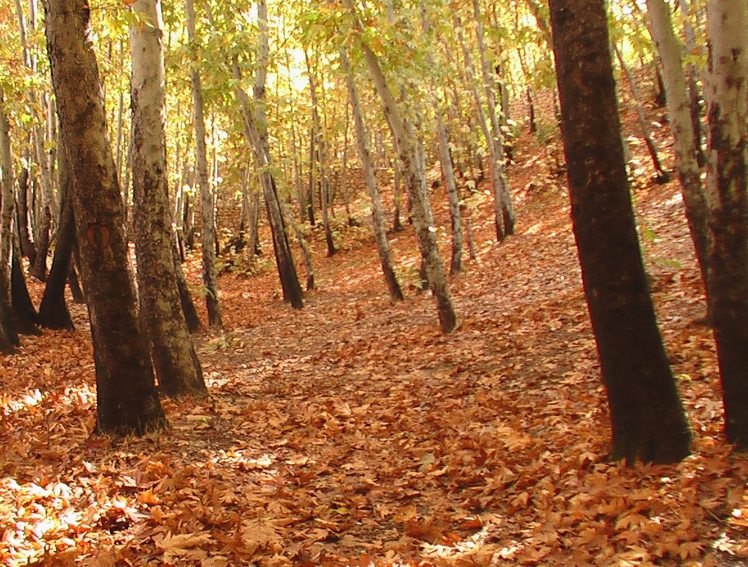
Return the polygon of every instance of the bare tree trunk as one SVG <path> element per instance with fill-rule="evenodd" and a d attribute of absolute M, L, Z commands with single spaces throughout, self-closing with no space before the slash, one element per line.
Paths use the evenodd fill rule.
<path fill-rule="evenodd" d="M 468 81 L 473 98 L 478 122 L 486 142 L 491 164 L 490 171 L 493 190 L 494 204 L 494 218 L 497 241 L 502 242 L 509 233 L 503 213 L 503 194 L 501 173 L 502 171 L 499 165 L 499 159 L 486 115 L 483 108 L 478 88 L 478 84 L 475 74 L 469 49 L 463 37 L 461 25 L 458 15 L 454 12 L 453 19 L 458 41 L 462 49 L 466 72 Z"/>
<path fill-rule="evenodd" d="M 169 396 L 194 395 L 207 395 L 201 367 L 184 315 L 178 289 L 172 238 L 172 226 L 167 181 L 163 44 L 160 0 L 136 0 L 132 7 L 139 21 L 130 27 L 132 67 L 132 106 L 135 238 L 137 258 L 137 272 L 141 313 L 150 342 L 155 371 L 162 391 Z"/>
<path fill-rule="evenodd" d="M 9 123 L 5 109 L 4 93 L 0 89 L 0 167 L 2 174 L 2 186 L 0 192 L 0 352 L 11 353 L 19 343 L 12 312 L 11 283 L 11 254 L 13 238 L 14 190 L 15 181 L 14 176 Z"/>
<path fill-rule="evenodd" d="M 341 50 L 340 57 L 341 65 L 345 75 L 353 117 L 359 157 L 365 176 L 368 189 L 372 204 L 372 216 L 373 230 L 385 282 L 392 301 L 402 301 L 404 297 L 396 275 L 391 257 L 384 224 L 383 208 L 369 148 L 369 136 L 365 125 L 358 95 L 349 61 L 345 52 Z"/>
<path fill-rule="evenodd" d="M 710 282 L 708 263 L 709 235 L 707 198 L 701 179 L 696 148 L 700 146 L 691 119 L 691 104 L 683 71 L 681 47 L 673 29 L 668 4 L 663 0 L 647 0 L 648 15 L 651 23 L 650 29 L 662 62 L 667 102 L 674 144 L 676 168 L 681 187 L 689 229 L 705 288 L 709 294 Z"/>
<path fill-rule="evenodd" d="M 205 287 L 209 326 L 219 329 L 223 327 L 218 292 L 217 276 L 215 264 L 215 242 L 214 205 L 213 196 L 208 178 L 208 172 L 205 122 L 203 108 L 202 82 L 197 67 L 192 67 L 191 74 L 193 105 L 193 115 L 195 128 L 197 177 L 200 195 L 201 209 L 201 241 L 203 272 L 203 282 Z M 185 0 L 187 16 L 187 30 L 190 43 L 194 43 L 198 41 L 196 30 L 196 19 L 193 0 Z"/>
<path fill-rule="evenodd" d="M 562 131 L 568 170 L 573 223 L 588 306 L 610 408 L 612 432 L 611 458 L 660 463 L 677 462 L 689 454 L 690 433 L 659 332 L 643 266 L 628 186 L 621 138 L 604 0 L 550 0 L 556 73 L 562 113 Z"/>
<path fill-rule="evenodd" d="M 743 0 L 709 0 L 707 7 L 708 34 L 711 44 L 708 96 L 709 139 L 707 173 L 710 209 L 711 248 L 709 257 L 710 267 L 710 305 L 719 362 L 724 406 L 725 432 L 728 441 L 743 450 L 748 449 L 748 382 L 745 377 L 748 372 L 748 296 L 748 42 L 746 34 L 748 27 L 748 7 Z"/>
<path fill-rule="evenodd" d="M 494 160 L 491 165 L 498 170 L 498 175 L 501 210 L 505 232 L 508 236 L 514 234 L 515 215 L 511 198 L 509 185 L 506 174 L 506 161 L 504 153 L 504 138 L 501 128 L 501 122 L 497 111 L 495 99 L 496 83 L 489 64 L 485 41 L 479 0 L 473 0 L 473 9 L 477 42 L 489 118 L 494 149 Z M 505 97 L 502 94 L 502 108 L 508 106 L 503 102 Z"/>
<path fill-rule="evenodd" d="M 47 46 L 51 64 L 53 84 L 57 99 L 61 133 L 73 183 L 73 197 L 78 240 L 92 331 L 97 382 L 97 431 L 121 434 L 141 433 L 165 426 L 165 419 L 156 390 L 146 337 L 141 332 L 137 314 L 137 302 L 128 260 L 128 253 L 123 224 L 123 205 L 107 132 L 105 110 L 98 69 L 91 41 L 88 0 L 45 0 Z"/>
<path fill-rule="evenodd" d="M 412 125 L 402 114 L 383 73 L 377 57 L 365 42 L 360 44 L 370 74 L 382 102 L 384 111 L 397 142 L 404 171 L 407 176 L 406 186 L 413 206 L 413 219 L 422 259 L 432 291 L 436 299 L 441 332 L 449 333 L 457 328 L 457 318 L 452 302 L 443 265 L 436 242 L 436 227 L 433 226 L 431 212 L 424 180 L 420 170 L 416 134 Z M 343 0 L 343 4 L 351 14 L 357 13 L 352 0 Z"/>
<path fill-rule="evenodd" d="M 326 142 L 322 131 L 319 110 L 319 101 L 317 97 L 315 71 L 312 67 L 307 50 L 304 51 L 309 83 L 312 108 L 312 130 L 313 146 L 316 147 L 315 158 L 318 167 L 320 204 L 328 256 L 334 255 L 336 251 L 331 230 L 328 209 L 328 205 L 330 186 L 327 170 Z"/>
<path fill-rule="evenodd" d="M 629 68 L 626 64 L 620 50 L 614 41 L 613 49 L 622 71 L 629 85 L 643 138 L 644 138 L 651 160 L 656 173 L 656 179 L 658 183 L 667 183 L 670 179 L 670 174 L 663 167 L 659 158 L 659 153 L 653 138 L 649 124 L 645 115 L 640 94 L 634 77 Z"/>

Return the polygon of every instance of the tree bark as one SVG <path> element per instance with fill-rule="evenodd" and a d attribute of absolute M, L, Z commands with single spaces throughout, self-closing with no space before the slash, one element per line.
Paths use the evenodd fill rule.
<path fill-rule="evenodd" d="M 665 0 L 647 0 L 648 15 L 651 23 L 650 30 L 662 62 L 667 104 L 673 138 L 677 173 L 681 188 L 691 238 L 693 242 L 705 289 L 709 294 L 708 250 L 709 246 L 708 208 L 705 190 L 701 181 L 697 150 L 700 145 L 691 118 L 691 104 L 684 74 L 681 47 L 673 29 L 669 8 Z"/>
<path fill-rule="evenodd" d="M 742 450 L 748 449 L 748 349 L 748 231 L 748 44 L 746 33 L 748 26 L 748 8 L 743 0 L 710 0 L 707 6 L 707 25 L 711 48 L 708 104 L 709 136 L 707 178 L 710 206 L 711 249 L 709 257 L 711 278 L 710 295 L 711 314 L 718 355 L 723 396 L 726 439 Z"/>
<path fill-rule="evenodd" d="M 371 157 L 369 137 L 364 121 L 358 94 L 346 52 L 341 51 L 340 56 L 341 66 L 345 76 L 353 118 L 359 157 L 365 176 L 367 186 L 372 204 L 371 208 L 373 229 L 381 266 L 386 285 L 390 296 L 393 301 L 400 301 L 404 299 L 403 293 L 396 276 L 388 244 L 384 222 L 383 209 Z"/>
<path fill-rule="evenodd" d="M 138 322 L 136 296 L 128 261 L 128 253 L 123 222 L 123 204 L 107 133 L 106 116 L 97 63 L 91 42 L 90 9 L 86 0 L 45 0 L 46 34 L 54 89 L 57 99 L 61 133 L 73 183 L 73 200 L 83 279 L 87 297 L 93 340 L 97 385 L 97 430 L 104 433 L 139 434 L 164 426 L 165 418 L 157 395 L 147 342 Z"/>
<path fill-rule="evenodd" d="M 384 112 L 397 143 L 406 179 L 406 185 L 412 205 L 413 220 L 422 260 L 431 289 L 436 299 L 441 332 L 448 334 L 457 328 L 457 316 L 453 306 L 443 265 L 438 249 L 436 238 L 436 227 L 434 226 L 423 175 L 419 163 L 416 134 L 413 125 L 403 116 L 384 75 L 376 55 L 365 42 L 361 42 L 361 48 L 371 77 L 382 102 Z M 357 13 L 352 0 L 343 0 L 343 4 L 351 14 Z M 363 28 L 358 21 L 359 29 Z"/>
<path fill-rule="evenodd" d="M 191 76 L 193 103 L 193 116 L 195 129 L 196 147 L 197 178 L 200 196 L 202 226 L 201 231 L 201 241 L 203 272 L 203 281 L 205 288 L 209 325 L 214 328 L 222 329 L 222 320 L 218 294 L 217 277 L 215 262 L 215 246 L 214 201 L 208 178 L 208 173 L 205 120 L 201 77 L 195 64 L 191 71 Z M 193 0 L 185 0 L 187 19 L 187 28 L 189 41 L 193 44 L 198 41 L 196 30 L 196 18 Z"/>
<path fill-rule="evenodd" d="M 660 463 L 679 461 L 689 453 L 690 433 L 657 326 L 641 256 L 628 186 L 620 130 L 604 0 L 551 0 L 550 5 L 558 88 L 562 112 L 562 131 L 568 168 L 573 223 L 587 301 L 611 413 L 612 431 L 612 458 Z"/>
<path fill-rule="evenodd" d="M 132 67 L 132 90 L 133 166 L 135 239 L 137 259 L 137 275 L 142 318 L 150 341 L 152 359 L 161 391 L 170 396 L 192 395 L 207 396 L 207 389 L 203 380 L 202 371 L 180 302 L 172 240 L 173 235 L 167 181 L 163 45 L 162 40 L 162 22 L 160 0 L 137 0 L 131 7 L 138 16 L 138 21 L 130 27 Z"/>
<path fill-rule="evenodd" d="M 5 109 L 4 93 L 0 89 L 0 169 L 2 173 L 2 186 L 0 190 L 0 349 L 4 352 L 11 352 L 14 346 L 18 346 L 19 340 L 13 316 L 11 286 L 11 261 L 13 237 L 13 221 L 15 201 L 14 196 L 14 187 L 15 183 L 10 134 L 10 126 Z"/>
<path fill-rule="evenodd" d="M 66 161 L 66 149 L 61 148 L 58 155 L 59 186 L 61 195 L 60 220 L 57 232 L 57 242 L 52 263 L 39 310 L 39 318 L 41 326 L 51 329 L 73 330 L 74 326 L 67 305 L 64 292 L 70 271 L 75 240 L 75 223 L 72 199 L 72 182 Z"/>

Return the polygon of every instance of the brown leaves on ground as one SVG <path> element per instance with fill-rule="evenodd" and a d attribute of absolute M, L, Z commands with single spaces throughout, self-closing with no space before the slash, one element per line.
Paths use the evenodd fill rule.
<path fill-rule="evenodd" d="M 94 396 L 90 346 L 81 310 L 77 311 L 78 332 L 26 337 L 19 355 L 0 359 L 3 391 L 0 397 L 0 561 L 4 565 L 201 565 L 207 567 L 238 565 L 569 565 L 737 564 L 748 558 L 748 501 L 746 456 L 734 455 L 722 440 L 718 377 L 709 329 L 693 323 L 705 310 L 675 186 L 638 188 L 636 199 L 662 328 L 694 433 L 693 455 L 679 465 L 626 467 L 605 461 L 609 435 L 606 405 L 581 289 L 564 196 L 526 140 L 515 149 L 518 160 L 511 173 L 518 200 L 518 234 L 499 247 L 491 242 L 490 202 L 473 215 L 479 259 L 451 281 L 462 328 L 450 337 L 439 335 L 431 297 L 410 292 L 407 301 L 394 306 L 387 300 L 372 242 L 357 232 L 350 248 L 329 259 L 316 255 L 318 290 L 308 295 L 305 310 L 295 311 L 282 304 L 271 268 L 250 279 L 229 274 L 220 281 L 228 333 L 200 338 L 202 360 L 212 396 L 210 402 L 164 401 L 172 429 L 140 439 L 113 440 L 92 436 Z M 391 236 L 399 267 L 417 264 L 412 233 Z"/>

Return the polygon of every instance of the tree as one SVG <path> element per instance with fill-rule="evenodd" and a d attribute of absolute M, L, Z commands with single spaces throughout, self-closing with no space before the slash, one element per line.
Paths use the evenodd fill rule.
<path fill-rule="evenodd" d="M 180 299 L 173 248 L 172 225 L 167 184 L 166 166 L 164 74 L 161 11 L 160 0 L 137 0 L 131 7 L 138 17 L 131 26 L 130 32 L 132 56 L 133 168 L 133 192 L 135 207 L 135 238 L 137 258 L 137 272 L 141 313 L 151 346 L 151 352 L 158 381 L 163 392 L 173 396 L 187 394 L 207 395 L 207 390 L 203 380 L 202 371 L 186 322 Z"/>
<path fill-rule="evenodd" d="M 450 333 L 457 328 L 457 316 L 453 306 L 443 265 L 438 249 L 428 197 L 418 149 L 418 143 L 414 127 L 410 120 L 405 117 L 396 101 L 376 55 L 361 37 L 360 46 L 369 72 L 382 103 L 382 107 L 397 144 L 399 155 L 406 177 L 406 185 L 412 205 L 413 220 L 423 264 L 430 287 L 436 299 L 440 327 L 443 333 Z M 356 27 L 359 32 L 363 31 L 352 0 L 343 0 L 343 5 L 355 19 Z"/>
<path fill-rule="evenodd" d="M 690 233 L 707 293 L 709 286 L 708 261 L 707 257 L 709 248 L 708 209 L 705 191 L 701 180 L 697 149 L 700 145 L 691 114 L 692 106 L 683 69 L 681 47 L 674 32 L 668 5 L 664 0 L 647 0 L 647 4 L 651 35 L 655 43 L 662 62 L 664 83 L 675 152 L 676 169 L 681 188 Z"/>
<path fill-rule="evenodd" d="M 146 337 L 141 332 L 137 314 L 137 301 L 127 257 L 127 245 L 123 223 L 123 205 L 106 128 L 106 117 L 97 62 L 91 42 L 90 9 L 86 0 L 45 0 L 46 35 L 54 89 L 57 101 L 61 133 L 72 180 L 76 228 L 84 286 L 86 290 L 93 342 L 97 391 L 97 431 L 107 433 L 141 433 L 164 426 L 165 421 L 156 390 Z"/>
<path fill-rule="evenodd" d="M 72 198 L 72 181 L 66 161 L 66 151 L 61 147 L 58 158 L 59 186 L 61 197 L 61 204 L 60 221 L 57 232 L 57 242 L 52 263 L 39 309 L 39 318 L 41 326 L 46 328 L 72 330 L 74 326 L 65 299 L 64 292 L 71 266 L 73 250 L 75 243 L 75 223 Z"/>
<path fill-rule="evenodd" d="M 4 92 L 0 89 L 0 169 L 2 185 L 0 189 L 0 351 L 8 353 L 13 351 L 19 342 L 13 318 L 11 298 L 11 254 L 13 238 L 14 182 L 9 122 L 5 110 Z"/>
<path fill-rule="evenodd" d="M 369 147 L 369 138 L 364 121 L 358 94 L 349 60 L 345 51 L 341 50 L 340 57 L 341 66 L 345 75 L 352 111 L 357 142 L 359 158 L 363 168 L 372 205 L 372 218 L 373 228 L 383 274 L 391 299 L 395 301 L 403 300 L 403 294 L 394 270 L 384 225 L 383 209 L 375 175 Z"/>
<path fill-rule="evenodd" d="M 193 111 L 196 145 L 197 178 L 200 196 L 202 228 L 201 233 L 203 271 L 203 281 L 205 288 L 209 325 L 215 328 L 222 328 L 222 322 L 218 292 L 215 262 L 215 242 L 214 199 L 208 180 L 206 134 L 202 82 L 196 60 L 191 69 L 191 77 L 193 104 Z M 188 39 L 192 49 L 196 48 L 198 41 L 196 27 L 196 17 L 193 0 L 185 0 L 187 23 Z"/>
<path fill-rule="evenodd" d="M 603 0 L 550 0 L 554 52 L 562 116 L 562 132 L 568 169 L 573 224 L 588 306 L 610 408 L 613 438 L 611 457 L 632 462 L 638 460 L 662 463 L 678 461 L 689 453 L 690 434 L 657 326 L 641 256 L 627 182 L 611 59 L 605 7 Z"/>
<path fill-rule="evenodd" d="M 748 26 L 748 8 L 743 0 L 710 0 L 707 9 L 708 29 L 711 46 L 708 101 L 709 135 L 707 175 L 710 209 L 711 249 L 709 253 L 711 315 L 718 354 L 723 396 L 726 438 L 740 449 L 748 449 L 748 381 L 746 374 L 748 366 L 748 44 L 745 31 Z"/>

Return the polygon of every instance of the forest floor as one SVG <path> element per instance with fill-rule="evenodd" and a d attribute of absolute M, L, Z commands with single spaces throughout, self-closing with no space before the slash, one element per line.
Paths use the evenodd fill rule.
<path fill-rule="evenodd" d="M 643 164 L 633 191 L 649 274 L 663 334 L 693 432 L 693 454 L 676 466 L 627 466 L 606 460 L 610 437 L 608 413 L 581 286 L 563 178 L 552 174 L 549 147 L 525 135 L 517 145 L 510 174 L 517 205 L 517 235 L 495 244 L 489 199 L 477 197 L 473 220 L 478 257 L 450 282 L 461 325 L 451 336 L 440 335 L 432 297 L 415 291 L 417 257 L 412 229 L 390 236 L 408 299 L 395 305 L 388 300 L 368 230 L 338 226 L 339 254 L 324 258 L 321 238 L 314 238 L 317 290 L 307 294 L 303 311 L 283 304 L 266 241 L 258 275 L 247 278 L 237 267 L 219 280 L 226 332 L 200 334 L 199 350 L 211 396 L 206 400 L 163 401 L 171 427 L 165 432 L 121 440 L 93 436 L 95 394 L 92 356 L 84 309 L 74 308 L 78 330 L 25 338 L 19 354 L 0 359 L 0 565 L 201 565 L 208 567 L 247 565 L 737 565 L 748 561 L 748 460 L 723 442 L 718 374 L 710 329 L 697 322 L 706 312 L 675 182 L 654 185 Z M 448 251 L 447 215 L 442 188 L 433 192 L 444 250 Z M 187 272 L 197 283 L 198 258 L 190 259 Z M 365 220 L 362 200 L 356 216 Z"/>

